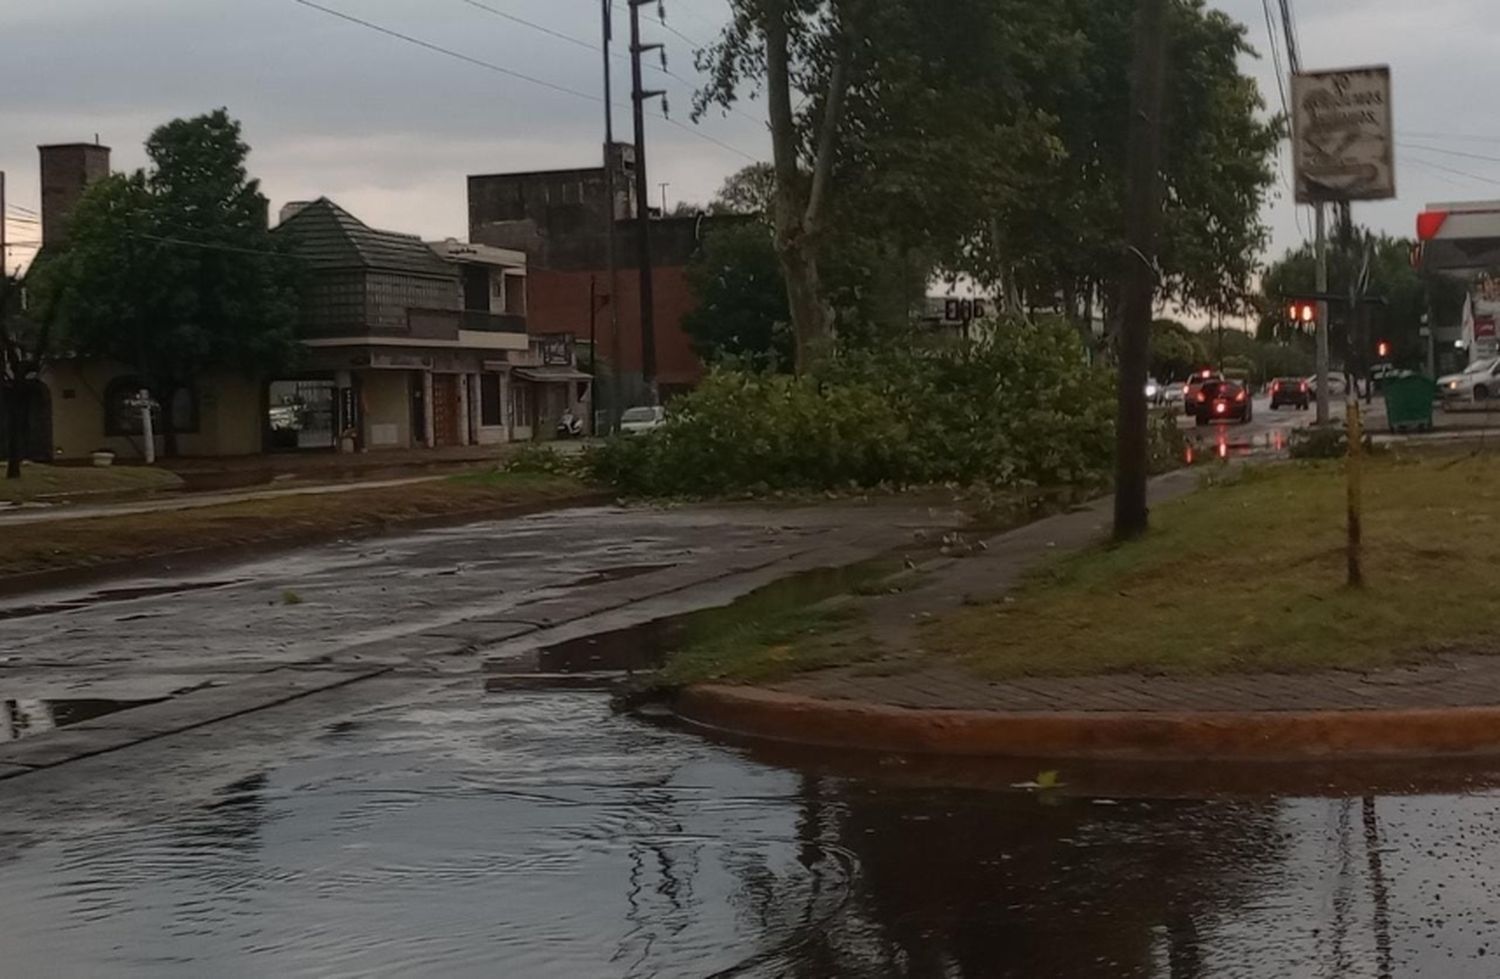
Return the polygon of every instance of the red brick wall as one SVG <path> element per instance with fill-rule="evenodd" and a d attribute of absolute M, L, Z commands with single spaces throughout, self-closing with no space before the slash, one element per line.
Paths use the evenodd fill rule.
<path fill-rule="evenodd" d="M 528 274 L 528 329 L 534 334 L 568 332 L 585 341 L 589 338 L 589 302 L 591 277 L 596 282 L 599 295 L 608 295 L 610 283 L 607 271 L 549 271 L 532 266 Z M 681 327 L 682 318 L 697 305 L 686 281 L 685 267 L 658 267 L 654 274 L 658 382 L 667 385 L 694 384 L 703 376 L 703 367 Z M 641 371 L 639 277 L 634 269 L 621 269 L 619 273 L 620 291 L 619 317 L 622 370 L 628 374 Z M 598 313 L 597 334 L 601 362 L 613 359 L 610 312 L 607 306 Z"/>

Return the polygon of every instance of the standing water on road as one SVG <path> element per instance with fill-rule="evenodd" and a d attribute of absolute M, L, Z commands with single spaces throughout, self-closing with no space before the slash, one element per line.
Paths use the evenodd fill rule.
<path fill-rule="evenodd" d="M 1496 883 L 1500 878 L 1500 798 L 1490 794 L 1356 798 L 1152 799 L 935 785 L 918 764 L 883 758 L 854 773 L 827 760 L 775 765 L 756 752 L 614 714 L 602 692 L 510 691 L 485 697 L 470 677 L 387 706 L 359 706 L 319 718 L 305 704 L 276 723 L 313 727 L 263 753 L 250 773 L 219 771 L 209 802 L 149 818 L 109 816 L 109 800 L 66 788 L 61 770 L 0 782 L 2 975 L 589 976 L 1494 976 Z M 197 777 L 169 756 L 161 776 Z M 110 763 L 128 777 L 128 751 Z"/>

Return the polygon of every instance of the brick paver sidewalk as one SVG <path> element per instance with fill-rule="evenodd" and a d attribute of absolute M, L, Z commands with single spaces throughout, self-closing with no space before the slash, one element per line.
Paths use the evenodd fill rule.
<path fill-rule="evenodd" d="M 930 710 L 987 710 L 1010 712 L 1297 711 L 1500 706 L 1500 656 L 1442 654 L 1415 666 L 1371 671 L 1338 670 L 1295 674 L 1242 674 L 1196 677 L 1149 676 L 1124 674 L 1071 678 L 984 679 L 955 665 L 934 662 L 920 655 L 922 618 L 956 609 L 970 597 L 992 600 L 1004 593 L 1024 572 L 1056 553 L 1083 549 L 1108 532 L 1112 502 L 1107 499 L 990 539 L 978 555 L 950 561 L 932 571 L 919 588 L 875 602 L 871 610 L 872 631 L 888 649 L 918 649 L 915 655 L 803 674 L 772 686 L 774 690 L 815 698 Z M 1152 482 L 1152 500 L 1157 503 L 1187 493 L 1196 485 L 1197 473 L 1183 470 Z"/>

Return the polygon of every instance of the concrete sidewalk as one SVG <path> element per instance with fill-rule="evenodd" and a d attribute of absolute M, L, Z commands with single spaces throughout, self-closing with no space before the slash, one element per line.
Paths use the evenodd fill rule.
<path fill-rule="evenodd" d="M 705 685 L 680 692 L 675 709 L 689 721 L 738 734 L 835 747 L 898 752 L 1052 758 L 1122 758 L 1160 760 L 1238 759 L 1243 760 L 1468 753 L 1500 750 L 1500 656 L 1439 654 L 1418 665 L 1400 669 L 1182 676 L 1127 674 L 990 680 L 922 651 L 922 623 L 972 602 L 996 601 L 1026 572 L 1059 553 L 1078 551 L 1100 540 L 1109 531 L 1110 499 L 985 540 L 975 555 L 927 568 L 920 587 L 870 603 L 866 628 L 892 653 L 870 662 L 806 673 L 762 687 Z M 1157 479 L 1152 486 L 1152 502 L 1162 502 L 1192 490 L 1198 474 L 1188 469 Z"/>

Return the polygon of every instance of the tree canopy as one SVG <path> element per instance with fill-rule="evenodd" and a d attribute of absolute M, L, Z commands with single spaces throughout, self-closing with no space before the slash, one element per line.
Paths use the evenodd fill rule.
<path fill-rule="evenodd" d="M 1080 323 L 1096 309 L 1113 310 L 1125 256 L 1123 202 L 1129 83 L 1129 37 L 1134 0 L 880 0 L 732 0 L 732 24 L 699 61 L 713 79 L 697 100 L 698 114 L 760 90 L 770 104 L 776 164 L 754 175 L 773 184 L 772 211 L 799 332 L 823 330 L 833 321 L 824 268 L 838 243 L 859 242 L 890 260 L 923 264 L 926 270 L 962 274 L 1036 307 L 1061 306 Z M 1283 124 L 1265 117 L 1256 84 L 1238 70 L 1238 58 L 1250 52 L 1243 27 L 1199 0 L 1171 0 L 1161 296 L 1186 309 L 1235 312 L 1243 308 L 1266 232 L 1258 214 L 1274 178 L 1272 158 Z M 733 188 L 738 201 L 765 184 L 742 179 Z"/>
<path fill-rule="evenodd" d="M 1383 339 L 1393 344 L 1393 360 L 1400 366 L 1415 368 L 1426 365 L 1426 340 L 1419 334 L 1430 308 L 1435 323 L 1454 323 L 1460 314 L 1465 291 L 1463 284 L 1440 276 L 1424 276 L 1411 265 L 1412 241 L 1354 227 L 1337 234 L 1329 249 L 1329 291 L 1343 295 L 1364 276 L 1366 295 L 1382 301 L 1369 307 L 1368 345 Z M 1315 259 L 1311 245 L 1290 250 L 1265 270 L 1256 303 L 1258 318 L 1257 335 L 1264 340 L 1294 338 L 1297 331 L 1286 321 L 1285 300 L 1313 293 L 1315 284 Z M 1353 330 L 1346 304 L 1333 304 L 1330 309 L 1330 343 L 1335 359 L 1361 363 L 1372 351 L 1351 349 L 1350 344 L 1358 341 L 1358 329 Z"/>
<path fill-rule="evenodd" d="M 239 124 L 222 109 L 195 118 L 175 120 L 157 129 L 146 143 L 150 168 L 107 177 L 88 188 L 72 214 L 68 239 L 60 253 L 44 257 L 40 285 L 56 305 L 69 347 L 78 353 L 128 364 L 163 406 L 202 372 L 215 369 L 254 373 L 277 369 L 295 356 L 295 266 L 268 230 L 268 203 L 244 168 L 248 152 Z M 165 427 L 167 453 L 176 450 L 171 426 Z"/>

